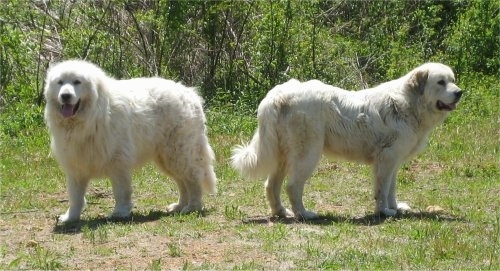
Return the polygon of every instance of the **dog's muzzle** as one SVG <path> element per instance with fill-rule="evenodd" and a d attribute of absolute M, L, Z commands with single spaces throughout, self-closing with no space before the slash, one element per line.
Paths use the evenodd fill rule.
<path fill-rule="evenodd" d="M 438 100 L 436 105 L 439 110 L 447 111 L 451 111 L 455 109 L 457 104 L 459 101 L 463 93 L 463 91 L 462 90 L 458 90 L 454 92 L 455 100 L 451 103 L 447 104 L 439 100 Z"/>

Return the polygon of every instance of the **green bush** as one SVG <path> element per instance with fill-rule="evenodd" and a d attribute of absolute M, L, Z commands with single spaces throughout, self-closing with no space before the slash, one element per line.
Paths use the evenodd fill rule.
<path fill-rule="evenodd" d="M 50 63 L 72 58 L 87 59 L 97 64 L 114 77 L 160 76 L 198 87 L 209 108 L 224 108 L 228 106 L 246 114 L 253 114 L 260 101 L 272 87 L 291 78 L 303 80 L 316 79 L 348 89 L 361 89 L 400 76 L 419 64 L 428 61 L 437 61 L 449 64 L 457 71 L 458 77 L 478 78 L 482 76 L 498 77 L 500 64 L 500 45 L 498 41 L 500 25 L 498 1 L 349 1 L 345 0 L 323 1 L 195 1 L 148 1 L 144 2 L 116 1 L 10 1 L 3 3 L 0 13 L 0 108 L 2 133 L 14 137 L 34 125 L 43 126 L 42 110 L 43 106 L 43 78 Z"/>

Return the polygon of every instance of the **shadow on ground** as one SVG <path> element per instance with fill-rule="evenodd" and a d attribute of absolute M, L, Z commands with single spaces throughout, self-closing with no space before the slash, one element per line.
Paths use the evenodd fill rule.
<path fill-rule="evenodd" d="M 57 221 L 57 218 L 55 218 L 55 224 L 53 229 L 53 233 L 60 234 L 77 234 L 81 232 L 83 228 L 87 228 L 91 230 L 94 230 L 103 225 L 112 223 L 117 224 L 140 224 L 159 220 L 164 217 L 168 217 L 177 216 L 181 217 L 183 216 L 176 213 L 172 213 L 163 211 L 151 211 L 147 214 L 141 213 L 135 213 L 133 212 L 131 216 L 127 218 L 119 218 L 99 217 L 87 219 L 83 219 L 77 222 L 61 223 Z M 210 210 L 204 210 L 195 214 L 199 215 L 199 216 L 203 217 L 210 213 Z"/>
<path fill-rule="evenodd" d="M 420 212 L 408 212 L 400 214 L 394 217 L 387 217 L 373 214 L 357 217 L 350 217 L 328 213 L 324 215 L 320 215 L 318 219 L 304 221 L 290 217 L 282 218 L 278 217 L 260 216 L 249 217 L 242 219 L 242 223 L 247 224 L 265 224 L 276 223 L 289 224 L 302 223 L 312 225 L 331 225 L 337 223 L 345 223 L 363 226 L 375 226 L 387 222 L 391 222 L 401 220 L 423 220 L 448 222 L 452 221 L 467 222 L 463 217 L 458 217 L 442 212 L 429 212 L 424 211 Z M 83 227 L 94 230 L 103 225 L 112 223 L 119 224 L 140 224 L 159 220 L 163 217 L 177 216 L 182 219 L 182 215 L 174 214 L 162 211 L 151 211 L 147 214 L 137 213 L 132 213 L 131 217 L 124 219 L 115 219 L 104 217 L 100 217 L 68 223 L 59 223 L 55 220 L 53 232 L 59 234 L 77 234 L 81 232 Z M 214 210 L 205 210 L 197 215 L 204 217 Z"/>
<path fill-rule="evenodd" d="M 345 216 L 332 214 L 320 215 L 318 219 L 304 221 L 302 220 L 298 220 L 292 217 L 283 218 L 277 217 L 250 217 L 243 219 L 243 223 L 252 224 L 257 224 L 280 223 L 286 224 L 303 223 L 313 225 L 330 225 L 336 223 L 345 223 L 363 226 L 373 226 L 381 224 L 387 221 L 394 221 L 406 219 L 413 220 L 448 221 L 446 222 L 453 221 L 466 222 L 467 220 L 462 217 L 458 217 L 441 212 L 429 212 L 424 211 L 420 212 L 414 212 L 398 213 L 398 215 L 394 217 L 388 217 L 379 215 L 371 214 L 359 217 L 347 217 Z"/>

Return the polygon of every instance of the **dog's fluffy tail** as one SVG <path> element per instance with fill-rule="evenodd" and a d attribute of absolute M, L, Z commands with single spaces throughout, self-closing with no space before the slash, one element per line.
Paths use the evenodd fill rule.
<path fill-rule="evenodd" d="M 207 193 L 212 195 L 217 193 L 216 182 L 217 182 L 215 173 L 213 167 L 213 161 L 215 160 L 215 156 L 214 153 L 207 140 L 207 142 L 203 151 L 202 156 L 209 162 L 205 170 L 205 178 L 204 176 L 201 186 L 202 184 L 202 189 Z"/>
<path fill-rule="evenodd" d="M 272 108 L 259 108 L 259 126 L 250 143 L 242 145 L 235 146 L 232 151 L 232 158 L 231 156 L 232 167 L 238 171 L 243 176 L 250 179 L 257 179 L 266 177 L 273 172 L 275 172 L 278 166 L 278 146 L 279 148 L 278 138 L 276 130 L 277 118 L 277 112 Z"/>

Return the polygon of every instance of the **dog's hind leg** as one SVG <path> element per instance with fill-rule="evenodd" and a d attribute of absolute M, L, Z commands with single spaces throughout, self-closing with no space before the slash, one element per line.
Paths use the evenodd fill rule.
<path fill-rule="evenodd" d="M 296 158 L 292 160 L 294 162 L 289 166 L 290 172 L 290 177 L 286 189 L 292 208 L 292 210 L 296 219 L 302 219 L 306 220 L 319 218 L 317 214 L 311 211 L 307 211 L 304 207 L 302 197 L 305 183 L 308 178 L 310 178 L 318 163 L 321 157 L 321 146 L 318 142 L 314 144 L 317 146 L 311 145 L 308 150 L 304 149 L 301 156 L 296 156 Z"/>
<path fill-rule="evenodd" d="M 167 211 L 171 213 L 180 213 L 184 207 L 188 205 L 188 199 L 187 188 L 184 181 L 174 178 L 174 180 L 176 183 L 179 190 L 179 198 L 177 202 L 171 204 L 167 207 Z"/>
<path fill-rule="evenodd" d="M 177 202 L 170 204 L 167 208 L 168 213 L 180 213 L 184 207 L 188 205 L 189 198 L 188 193 L 188 188 L 185 181 L 180 177 L 175 175 L 169 170 L 168 165 L 163 157 L 159 156 L 156 160 L 157 165 L 164 173 L 172 178 L 176 183 L 179 190 L 179 198 Z"/>
<path fill-rule="evenodd" d="M 293 212 L 290 211 L 283 207 L 280 197 L 281 189 L 286 172 L 284 166 L 280 166 L 275 172 L 269 175 L 267 180 L 265 184 L 266 194 L 267 199 L 269 203 L 271 210 L 273 216 L 284 217 L 289 216 L 293 216 Z"/>
<path fill-rule="evenodd" d="M 168 175 L 173 178 L 177 185 L 179 190 L 179 197 L 178 202 L 170 204 L 167 208 L 168 212 L 186 214 L 191 212 L 202 211 L 203 206 L 202 199 L 202 194 L 203 190 L 202 186 L 204 181 L 207 177 L 207 168 L 211 170 L 212 169 L 208 167 L 196 155 L 186 156 L 181 154 L 171 156 L 163 155 L 156 159 L 158 166 Z M 191 153 L 187 149 L 184 153 Z"/>
<path fill-rule="evenodd" d="M 205 176 L 203 172 L 197 168 L 192 169 L 193 172 L 189 175 L 184 177 L 180 180 L 184 183 L 182 185 L 178 183 L 180 189 L 179 206 L 183 208 L 179 210 L 182 215 L 183 214 L 194 212 L 202 211 L 203 207 L 202 200 L 202 184 L 204 176 Z"/>
<path fill-rule="evenodd" d="M 180 146 L 175 154 L 168 151 L 163 152 L 154 160 L 160 169 L 172 178 L 176 183 L 179 190 L 179 197 L 178 202 L 170 204 L 167 209 L 169 213 L 178 213 L 185 214 L 202 210 L 202 184 L 206 176 L 207 166 L 200 162 L 201 161 L 197 155 L 186 155 L 186 153 L 191 154 L 197 154 L 197 153 L 186 148 L 186 144 Z M 168 155 L 162 153 L 169 153 Z"/>

